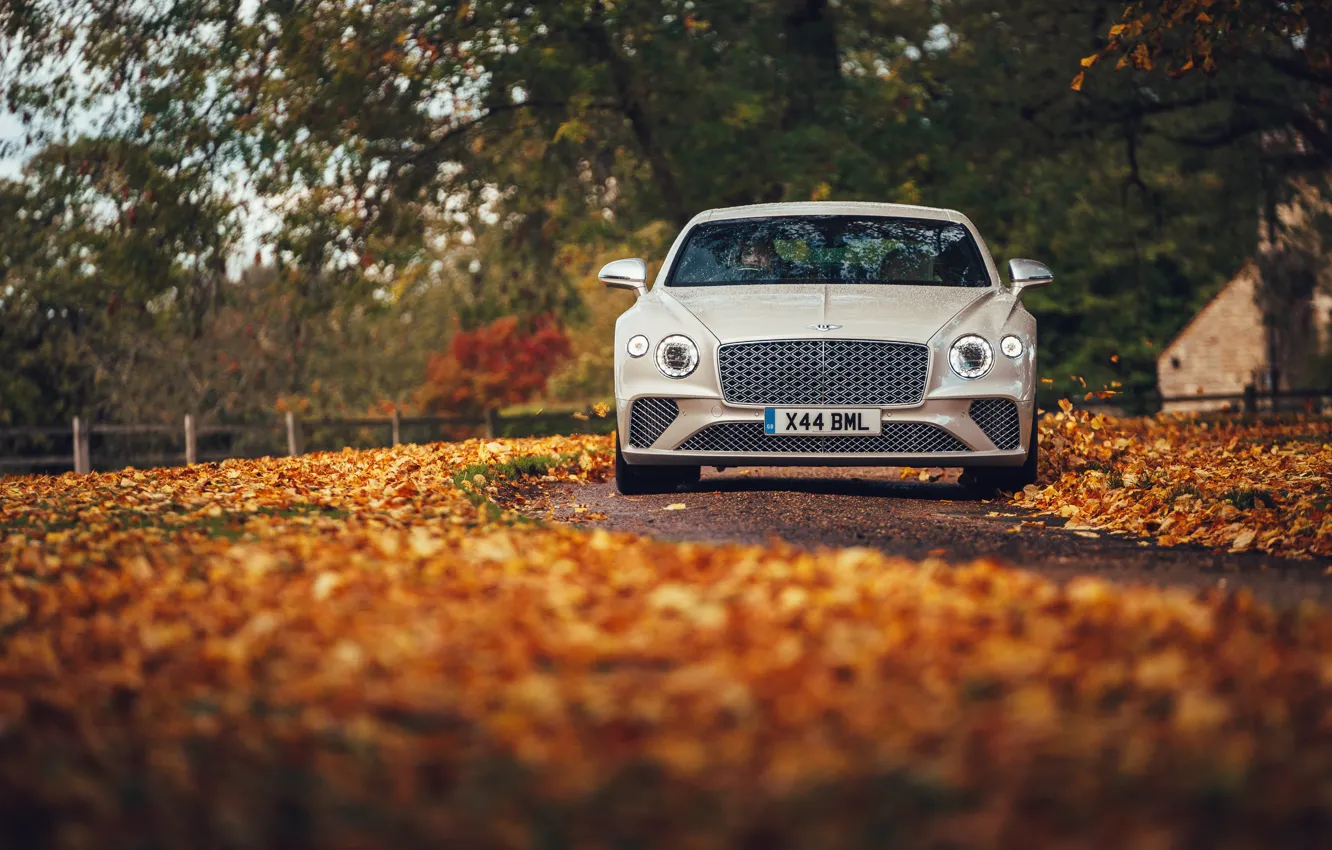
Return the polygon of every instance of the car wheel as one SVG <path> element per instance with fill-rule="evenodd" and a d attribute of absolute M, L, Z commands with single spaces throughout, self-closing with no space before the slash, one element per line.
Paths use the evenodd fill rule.
<path fill-rule="evenodd" d="M 1029 445 L 1027 455 L 1023 464 L 1017 467 L 979 467 L 965 469 L 959 483 L 976 491 L 983 498 L 988 498 L 999 492 L 1016 492 L 1037 481 L 1039 453 L 1037 418 L 1034 410 L 1029 433 Z"/>
<path fill-rule="evenodd" d="M 701 466 L 633 466 L 624 459 L 617 434 L 616 445 L 615 479 L 618 492 L 624 495 L 645 495 L 675 492 L 679 487 L 697 483 L 701 477 Z"/>

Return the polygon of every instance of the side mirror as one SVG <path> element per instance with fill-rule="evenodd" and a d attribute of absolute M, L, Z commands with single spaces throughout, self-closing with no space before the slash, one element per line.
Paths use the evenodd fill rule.
<path fill-rule="evenodd" d="M 1054 277 L 1052 271 L 1044 264 L 1030 259 L 1014 259 L 1009 261 L 1009 272 L 1012 291 L 1015 296 L 1019 298 L 1027 290 L 1047 286 L 1053 282 Z"/>
<path fill-rule="evenodd" d="M 640 297 L 646 293 L 647 264 L 642 258 L 632 258 L 613 261 L 603 266 L 598 275 L 599 280 L 609 288 L 616 288 L 632 290 Z"/>

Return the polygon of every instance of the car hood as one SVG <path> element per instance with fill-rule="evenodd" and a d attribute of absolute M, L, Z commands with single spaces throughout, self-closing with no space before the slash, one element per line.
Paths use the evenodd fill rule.
<path fill-rule="evenodd" d="M 662 296 L 675 301 L 699 319 L 721 342 L 768 338 L 820 337 L 893 340 L 925 343 L 965 307 L 994 293 L 991 288 L 891 285 L 828 285 L 788 284 L 681 287 L 663 288 Z M 824 331 L 810 326 L 820 324 L 837 326 Z"/>

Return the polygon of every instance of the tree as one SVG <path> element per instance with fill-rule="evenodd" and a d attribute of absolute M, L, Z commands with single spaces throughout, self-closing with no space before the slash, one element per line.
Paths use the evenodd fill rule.
<path fill-rule="evenodd" d="M 1104 32 L 1123 10 L 1122 0 L 970 0 L 889 4 L 860 0 L 653 0 L 506 2 L 267 0 L 250 4 L 205 0 L 113 5 L 105 0 L 0 0 L 0 20 L 15 50 L 0 72 L 7 98 L 39 141 L 90 96 L 114 103 L 106 137 L 168 158 L 248 202 L 275 206 L 281 221 L 265 240 L 277 265 L 275 286 L 288 288 L 286 395 L 305 397 L 321 367 L 312 356 L 324 317 L 378 310 L 416 282 L 437 281 L 465 333 L 505 316 L 581 318 L 576 278 L 586 264 L 566 262 L 570 246 L 624 245 L 633 253 L 658 258 L 680 224 L 700 208 L 767 200 L 870 199 L 956 206 L 976 218 L 1001 256 L 1034 253 L 1057 266 L 1060 288 L 1031 300 L 1046 322 L 1042 367 L 1066 385 L 1073 373 L 1097 384 L 1125 378 L 1128 365 L 1151 372 L 1149 341 L 1171 335 L 1206 294 L 1229 276 L 1252 245 L 1260 175 L 1252 167 L 1256 136 L 1219 147 L 1196 143 L 1236 108 L 1235 89 L 1201 78 L 1174 85 L 1160 72 L 1102 76 L 1078 93 L 1068 89 L 1068 69 L 1104 44 Z M 47 86 L 53 64 L 78 69 Z"/>
<path fill-rule="evenodd" d="M 1229 123 L 1190 141 L 1218 145 L 1253 133 L 1289 128 L 1299 133 L 1304 144 L 1280 153 L 1286 168 L 1312 170 L 1325 168 L 1332 160 L 1332 132 L 1326 123 L 1332 110 L 1332 6 L 1320 2 L 1290 3 L 1243 0 L 1168 0 L 1162 2 L 1138 0 L 1125 6 L 1119 22 L 1110 27 L 1105 44 L 1082 61 L 1089 68 L 1104 59 L 1117 59 L 1116 67 L 1149 71 L 1160 65 L 1172 78 L 1188 75 L 1227 76 L 1242 83 L 1237 90 Z M 1080 87 L 1086 75 L 1079 73 L 1074 85 Z"/>
<path fill-rule="evenodd" d="M 476 414 L 529 400 L 543 390 L 549 378 L 569 351 L 569 340 L 561 327 L 550 317 L 538 317 L 527 327 L 522 327 L 516 317 L 508 316 L 473 331 L 456 331 L 445 354 L 432 356 L 427 367 L 427 379 L 419 395 L 425 409 L 448 414 Z"/>
<path fill-rule="evenodd" d="M 117 140 L 86 139 L 46 147 L 28 165 L 23 180 L 8 183 L 0 195 L 0 290 L 9 320 L 0 341 L 9 362 L 29 365 L 12 374 L 5 395 L 31 400 L 8 410 L 10 418 L 42 421 L 78 413 L 103 417 L 132 393 L 126 390 L 142 377 L 147 363 L 163 363 L 178 358 L 175 351 L 159 361 L 157 353 L 164 338 L 198 339 L 221 296 L 227 256 L 236 234 L 232 203 L 212 186 L 206 174 L 179 168 L 156 150 Z"/>
<path fill-rule="evenodd" d="M 976 220 L 998 259 L 1029 255 L 1051 263 L 1057 284 L 1026 299 L 1041 322 L 1040 363 L 1045 399 L 1121 384 L 1130 407 L 1147 408 L 1155 385 L 1155 360 L 1160 347 L 1251 257 L 1257 241 L 1255 214 L 1262 196 L 1255 139 L 1216 149 L 1182 145 L 1176 140 L 1214 122 L 1219 105 L 1207 93 L 1205 79 L 1173 81 L 1158 72 L 1103 76 L 1079 93 L 1068 88 L 1069 73 L 1123 7 L 1119 2 L 1058 3 L 1047 0 L 978 0 L 946 4 L 936 35 L 915 44 L 921 56 L 902 71 L 923 90 L 920 122 L 910 138 L 929 161 L 915 188 L 931 202 L 964 210 Z"/>
<path fill-rule="evenodd" d="M 810 197 L 820 187 L 863 186 L 855 177 L 878 167 L 861 142 L 883 126 L 883 109 L 898 109 L 893 81 L 875 78 L 869 101 L 843 75 L 841 59 L 859 23 L 822 0 L 764 0 L 750 4 L 705 0 L 513 3 L 394 0 L 374 4 L 271 1 L 250 6 L 217 0 L 117 6 L 102 0 L 39 0 L 0 4 L 0 21 L 19 49 L 6 80 L 10 107 L 41 127 L 40 115 L 60 115 L 88 94 L 65 84 L 47 87 L 45 69 L 69 56 L 95 89 L 136 113 L 119 131 L 138 141 L 156 140 L 205 157 L 214 169 L 243 168 L 260 195 L 289 198 L 277 243 L 278 262 L 311 271 L 306 279 L 346 288 L 364 271 L 401 270 L 424 256 L 426 225 L 435 237 L 497 227 L 506 245 L 483 268 L 487 290 L 497 294 L 497 310 L 518 308 L 531 315 L 565 307 L 569 287 L 557 278 L 532 287 L 513 268 L 547 269 L 561 242 L 607 231 L 607 215 L 632 232 L 659 218 L 678 224 L 709 204 Z M 896 50 L 892 41 L 873 46 L 878 54 Z"/>
<path fill-rule="evenodd" d="M 1318 346 L 1311 300 L 1327 257 L 1316 221 L 1325 217 L 1325 174 L 1332 165 L 1332 9 L 1327 3 L 1275 3 L 1234 0 L 1169 0 L 1163 3 L 1130 2 L 1097 50 L 1081 61 L 1086 69 L 1112 58 L 1118 70 L 1132 69 L 1139 74 L 1156 70 L 1179 82 L 1202 79 L 1207 97 L 1227 104 L 1212 123 L 1177 138 L 1180 143 L 1197 148 L 1216 149 L 1241 145 L 1251 148 L 1262 179 L 1262 250 L 1256 255 L 1261 273 L 1257 297 L 1268 332 L 1268 356 L 1273 384 L 1304 384 L 1316 377 L 1308 368 Z M 1088 77 L 1084 71 L 1073 82 L 1080 89 Z"/>

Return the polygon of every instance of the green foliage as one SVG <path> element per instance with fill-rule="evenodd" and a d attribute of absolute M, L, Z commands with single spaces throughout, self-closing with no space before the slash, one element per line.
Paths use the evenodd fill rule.
<path fill-rule="evenodd" d="M 487 518 L 493 520 L 498 518 L 505 510 L 488 496 L 487 487 L 503 482 L 513 483 L 520 482 L 523 478 L 545 476 L 553 469 L 568 465 L 577 455 L 532 455 L 516 457 L 502 462 L 489 464 L 482 463 L 466 465 L 453 476 L 453 485 L 466 494 L 469 500 L 485 510 Z"/>
<path fill-rule="evenodd" d="M 97 413 L 127 383 L 134 381 L 153 350 L 174 339 L 191 340 L 203 334 L 222 297 L 227 257 L 238 229 L 230 199 L 215 189 L 207 171 L 180 167 L 153 149 L 122 140 L 87 138 L 46 147 L 28 163 L 25 180 L 0 185 L 0 314 L 5 317 L 0 356 L 14 367 L 0 381 L 4 391 L 0 417 L 14 422 L 35 421 L 79 413 Z"/>
<path fill-rule="evenodd" d="M 1270 492 L 1259 488 L 1235 488 L 1225 493 L 1222 498 L 1241 510 L 1250 510 L 1260 506 L 1271 508 L 1277 507 L 1275 500 Z"/>
<path fill-rule="evenodd" d="M 1068 69 L 1076 67 L 1086 44 L 1070 34 L 1095 34 L 1117 14 L 1117 3 L 977 2 L 950 4 L 944 16 L 959 45 L 918 63 L 938 95 L 926 107 L 932 130 L 951 141 L 934 145 L 934 177 L 921 188 L 933 200 L 967 211 L 986 234 L 997 257 L 1031 256 L 1047 261 L 1056 271 L 1056 286 L 1032 294 L 1027 303 L 1041 321 L 1040 369 L 1052 398 L 1122 384 L 1130 405 L 1155 387 L 1155 357 L 1194 312 L 1232 276 L 1257 246 L 1256 211 L 1261 201 L 1254 143 L 1201 151 L 1172 140 L 1214 119 L 1218 107 L 1207 99 L 1203 80 L 1172 81 L 1159 74 L 1113 76 L 1077 93 L 1068 89 Z"/>
<path fill-rule="evenodd" d="M 1084 54 L 1101 48 L 1123 2 L 1056 3 L 1051 0 L 956 0 L 927 3 L 803 0 L 559 0 L 525 5 L 499 1 L 387 0 L 378 3 L 202 0 L 113 6 L 101 0 L 0 1 L 0 25 L 15 47 L 0 81 L 40 152 L 22 181 L 5 188 L 3 330 L 0 354 L 23 358 L 15 374 L 0 376 L 4 416 L 27 421 L 92 405 L 100 415 L 126 417 L 150 395 L 145 385 L 191 388 L 159 409 L 191 406 L 233 416 L 285 402 L 327 412 L 405 399 L 424 377 L 424 350 L 441 350 L 454 323 L 468 331 L 507 315 L 557 315 L 599 339 L 608 333 L 605 311 L 584 303 L 579 285 L 606 247 L 660 259 L 675 229 L 698 210 L 716 205 L 817 198 L 891 200 L 957 207 L 977 220 L 998 259 L 1033 255 L 1054 267 L 1058 284 L 1029 300 L 1042 322 L 1041 371 L 1057 394 L 1118 384 L 1141 399 L 1154 384 L 1155 353 L 1255 249 L 1255 213 L 1278 165 L 1265 160 L 1258 133 L 1287 119 L 1246 110 L 1245 132 L 1206 143 L 1247 94 L 1294 98 L 1275 71 L 1173 80 L 1154 70 L 1090 75 L 1079 93 L 1068 86 Z M 277 211 L 261 247 L 277 266 L 262 281 L 227 284 L 226 269 L 263 206 Z M 569 398 L 603 391 L 591 374 L 607 352 L 575 343 L 572 365 L 553 384 Z M 68 143 L 69 115 L 106 114 L 100 136 Z"/>
<path fill-rule="evenodd" d="M 1215 122 L 1204 135 L 1195 136 L 1214 145 L 1266 131 L 1271 138 L 1270 152 L 1286 168 L 1312 172 L 1332 165 L 1332 137 L 1327 126 L 1332 104 L 1332 6 L 1324 2 L 1264 3 L 1238 0 L 1134 0 L 1127 3 L 1094 52 L 1081 63 L 1092 68 L 1105 59 L 1113 59 L 1117 69 L 1153 70 L 1161 67 L 1172 79 L 1207 75 L 1222 78 L 1232 93 L 1225 120 Z M 1086 81 L 1086 74 L 1080 74 L 1073 85 L 1081 87 Z"/>

